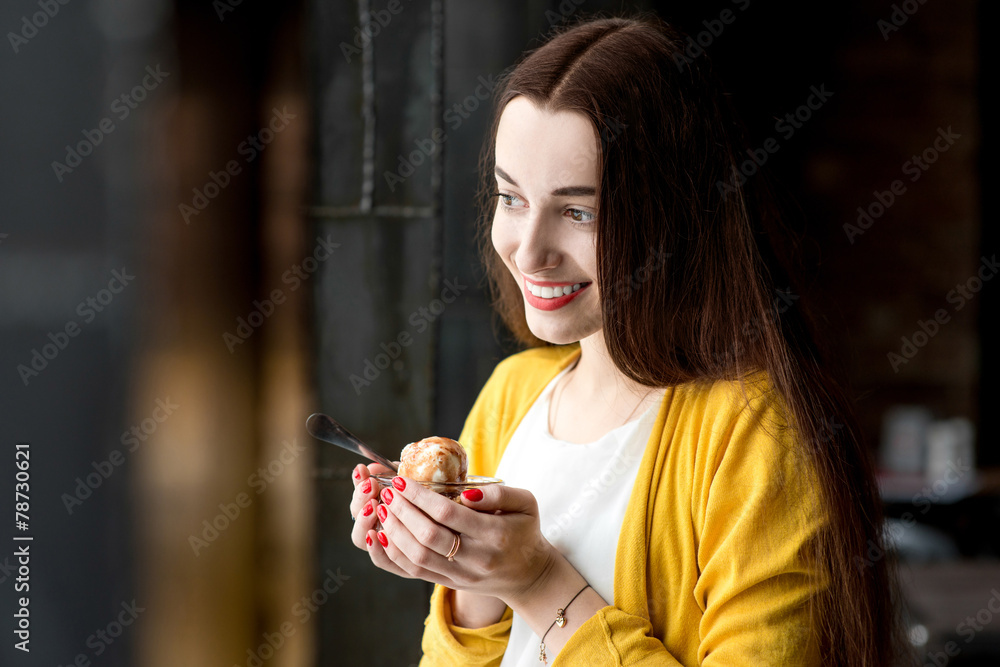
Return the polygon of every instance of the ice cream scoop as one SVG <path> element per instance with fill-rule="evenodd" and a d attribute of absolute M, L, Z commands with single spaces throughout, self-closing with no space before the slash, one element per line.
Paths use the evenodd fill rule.
<path fill-rule="evenodd" d="M 465 483 L 468 465 L 467 453 L 461 444 L 448 438 L 433 436 L 407 445 L 402 451 L 397 474 L 418 481 L 440 483 Z"/>

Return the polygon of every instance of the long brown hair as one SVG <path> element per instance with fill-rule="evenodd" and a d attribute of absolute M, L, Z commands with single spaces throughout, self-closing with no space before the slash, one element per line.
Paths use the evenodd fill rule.
<path fill-rule="evenodd" d="M 902 649 L 894 578 L 881 531 L 882 515 L 871 463 L 846 399 L 825 368 L 803 305 L 798 301 L 778 251 L 788 240 L 763 177 L 739 178 L 740 164 L 748 159 L 743 131 L 709 70 L 707 55 L 694 59 L 684 54 L 684 35 L 649 15 L 639 18 L 595 18 L 559 31 L 505 74 L 497 88 L 494 122 L 482 154 L 479 239 L 496 310 L 516 338 L 526 346 L 544 345 L 527 327 L 520 289 L 489 242 L 495 206 L 494 149 L 500 115 L 511 98 L 523 96 L 542 108 L 580 112 L 591 120 L 599 143 L 597 225 L 598 283 L 606 345 L 617 367 L 628 377 L 647 386 L 668 386 L 703 380 L 741 380 L 754 371 L 764 371 L 782 397 L 801 444 L 817 473 L 829 518 L 828 527 L 816 541 L 817 562 L 828 568 L 830 585 L 812 606 L 828 665 L 888 666 Z"/>

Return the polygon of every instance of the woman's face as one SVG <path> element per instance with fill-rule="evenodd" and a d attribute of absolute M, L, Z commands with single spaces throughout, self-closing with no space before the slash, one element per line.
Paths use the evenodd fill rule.
<path fill-rule="evenodd" d="M 550 112 L 538 107 L 520 95 L 509 102 L 501 115 L 496 142 L 496 178 L 499 195 L 492 227 L 492 243 L 522 290 L 528 327 L 536 337 L 551 343 L 562 344 L 578 341 L 601 330 L 601 314 L 597 285 L 596 236 L 598 143 L 590 119 L 580 113 L 564 111 Z"/>

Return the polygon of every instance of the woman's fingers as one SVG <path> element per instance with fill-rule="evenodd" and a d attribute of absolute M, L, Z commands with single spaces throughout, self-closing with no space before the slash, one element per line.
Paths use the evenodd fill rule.
<path fill-rule="evenodd" d="M 372 544 L 368 546 L 368 552 L 373 563 L 380 568 L 407 578 L 416 578 L 450 587 L 455 587 L 455 582 L 439 572 L 422 567 L 410 561 L 397 545 L 396 540 L 400 534 L 398 530 L 391 538 L 388 531 L 384 525 L 382 531 L 372 531 L 370 535 Z M 392 522 L 395 518 L 388 514 L 387 519 Z M 441 558 L 435 554 L 430 554 L 436 558 Z"/>
<path fill-rule="evenodd" d="M 352 527 L 351 539 L 354 545 L 363 550 L 367 550 L 367 546 L 365 538 L 369 531 L 375 528 L 377 517 L 377 507 L 378 503 L 375 499 L 371 499 L 361 505 Z"/>
<path fill-rule="evenodd" d="M 383 546 L 382 540 L 386 540 L 386 546 L 388 542 L 384 534 L 373 529 L 367 532 L 363 539 L 365 545 L 372 562 L 376 567 L 405 578 L 415 578 L 398 565 L 388 556 L 385 545 Z M 380 534 L 382 539 L 379 539 Z"/>
<path fill-rule="evenodd" d="M 525 489 L 510 487 L 500 484 L 494 484 L 465 491 L 460 497 L 460 501 L 463 505 L 480 511 L 527 514 L 533 516 L 538 516 L 537 501 L 531 492 Z"/>
<path fill-rule="evenodd" d="M 484 516 L 490 516 L 494 514 L 521 514 L 535 518 L 538 516 L 537 502 L 529 490 L 499 485 L 493 485 L 468 490 L 459 497 L 460 503 L 425 488 L 420 484 L 395 476 L 393 483 L 399 493 L 433 520 L 457 533 L 475 535 L 488 542 L 491 538 L 483 533 L 484 528 L 493 522 L 484 521 Z"/>
<path fill-rule="evenodd" d="M 378 463 L 373 463 L 368 465 L 360 464 L 356 465 L 352 472 L 352 484 L 356 487 L 366 479 L 374 475 L 393 475 L 392 470 Z"/>
<path fill-rule="evenodd" d="M 352 482 L 355 488 L 365 479 L 369 476 L 369 471 L 367 467 L 361 464 L 355 466 L 352 472 Z"/>
<path fill-rule="evenodd" d="M 364 514 L 366 504 L 373 500 L 377 503 L 378 485 L 375 479 L 368 477 L 361 480 L 355 487 L 349 508 L 351 515 L 354 519 L 354 525 L 352 529 L 352 542 L 361 549 L 363 544 L 364 532 L 359 532 L 359 521 L 362 526 L 374 523 L 374 506 L 369 507 L 368 514 Z"/>
<path fill-rule="evenodd" d="M 482 516 L 471 510 L 442 495 L 427 489 L 418 482 L 397 476 L 393 478 L 393 490 L 397 497 L 401 496 L 435 522 L 450 529 L 454 533 L 475 533 L 477 528 L 482 528 Z M 450 549 L 451 543 L 449 540 L 442 553 L 446 554 Z M 439 550 L 442 544 L 435 544 L 435 550 Z"/>
<path fill-rule="evenodd" d="M 361 480 L 355 487 L 350 506 L 351 515 L 356 518 L 358 512 L 363 504 L 378 494 L 379 486 L 376 479 L 368 477 Z"/>
<path fill-rule="evenodd" d="M 421 567 L 430 567 L 435 564 L 438 570 L 444 561 L 440 560 L 449 553 L 455 541 L 455 533 L 449 529 L 434 522 L 423 512 L 410 503 L 397 488 L 384 488 L 380 495 L 381 505 L 380 516 L 386 516 L 382 521 L 384 531 L 407 557 L 412 562 Z M 396 484 L 405 486 L 405 479 Z"/>

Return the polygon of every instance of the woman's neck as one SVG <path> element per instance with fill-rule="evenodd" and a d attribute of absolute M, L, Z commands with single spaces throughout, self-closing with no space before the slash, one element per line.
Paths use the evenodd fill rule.
<path fill-rule="evenodd" d="M 554 389 L 549 409 L 549 430 L 553 437 L 569 442 L 586 443 L 594 442 L 611 430 L 626 423 L 633 417 L 642 413 L 662 398 L 663 390 L 648 387 L 627 378 L 615 365 L 606 349 L 602 333 L 598 332 L 580 341 L 581 353 L 574 367 L 561 379 Z"/>
<path fill-rule="evenodd" d="M 650 388 L 632 380 L 623 374 L 614 363 L 607 349 L 602 330 L 580 341 L 581 355 L 572 373 L 575 392 L 578 396 L 600 398 L 609 401 L 633 401 L 648 393 Z"/>

